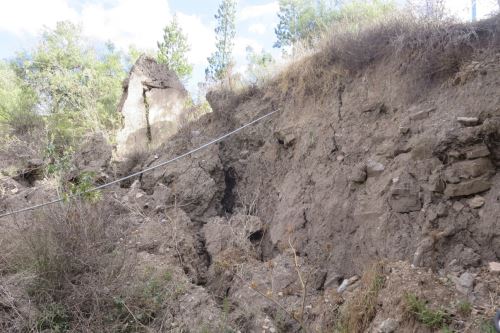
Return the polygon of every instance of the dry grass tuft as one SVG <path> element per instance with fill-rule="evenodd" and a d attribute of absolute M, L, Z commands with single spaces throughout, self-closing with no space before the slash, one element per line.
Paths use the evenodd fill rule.
<path fill-rule="evenodd" d="M 379 291 L 383 288 L 385 280 L 383 273 L 383 263 L 380 262 L 375 264 L 365 272 L 361 280 L 361 285 L 358 289 L 353 297 L 346 305 L 341 314 L 338 326 L 338 331 L 345 333 L 361 333 L 366 331 L 376 314 L 377 299 Z"/>
<path fill-rule="evenodd" d="M 121 324 L 106 315 L 113 306 L 113 295 L 124 286 L 130 275 L 131 270 L 127 263 L 131 262 L 124 250 L 120 248 L 119 239 L 124 235 L 113 214 L 101 204 L 94 206 L 87 203 L 72 202 L 65 206 L 56 207 L 31 215 L 33 220 L 17 220 L 19 241 L 16 245 L 16 253 L 4 258 L 10 267 L 9 271 L 4 271 L 2 275 L 15 273 L 30 277 L 23 293 L 36 314 L 34 321 L 18 320 L 18 324 L 24 327 L 12 327 L 13 331 L 41 331 L 46 330 L 58 332 L 68 331 L 77 332 L 98 331 L 102 328 Z M 19 310 L 20 316 L 23 311 Z"/>
<path fill-rule="evenodd" d="M 413 94 L 430 85 L 442 82 L 458 72 L 461 66 L 469 61 L 475 54 L 500 50 L 500 14 L 489 19 L 473 23 L 459 23 L 451 21 L 425 20 L 417 19 L 406 15 L 387 19 L 367 25 L 355 31 L 336 26 L 324 38 L 316 53 L 309 54 L 293 62 L 273 80 L 265 84 L 275 95 L 278 86 L 277 95 L 286 100 L 293 96 L 295 100 L 313 99 L 317 102 L 342 90 L 341 78 L 358 74 L 371 66 L 381 63 L 385 64 L 389 73 L 405 76 L 408 82 L 416 81 L 416 85 L 409 88 L 414 90 Z"/>
<path fill-rule="evenodd" d="M 334 34 L 327 38 L 323 50 L 325 56 L 335 63 L 339 64 L 348 71 L 356 73 L 364 69 L 371 64 L 387 59 L 392 60 L 395 66 L 420 78 L 433 79 L 455 73 L 463 62 L 468 60 L 478 49 L 500 48 L 500 34 L 499 27 L 500 15 L 490 19 L 471 24 L 467 23 L 457 23 L 452 21 L 420 20 L 410 17 L 395 18 L 366 27 L 358 32 L 349 32 Z"/>
<path fill-rule="evenodd" d="M 35 132 L 39 132 L 44 129 L 45 124 L 43 117 L 35 113 L 35 112 L 23 110 L 22 109 L 15 112 L 9 112 L 6 117 L 0 118 L 0 126 L 5 127 L 4 131 L 5 130 L 9 132 L 14 135 L 21 137 L 28 136 Z"/>
<path fill-rule="evenodd" d="M 114 213 L 113 206 L 105 202 L 94 204 L 74 200 L 62 206 L 55 206 L 47 210 L 27 215 L 32 217 L 14 221 L 18 228 L 16 235 L 20 239 L 14 248 L 0 239 L 0 262 L 9 264 L 9 269 L 0 271 L 0 331 L 5 332 L 139 332 L 162 331 L 172 322 L 172 312 L 176 306 L 178 297 L 185 292 L 186 284 L 178 280 L 168 267 L 155 265 L 151 267 L 139 264 L 136 258 L 136 252 L 126 248 L 125 225 L 121 223 L 120 217 Z M 23 283 L 16 283 L 20 276 Z"/>
<path fill-rule="evenodd" d="M 343 71 L 338 66 L 334 66 L 324 63 L 323 53 L 316 53 L 316 54 L 300 59 L 290 64 L 282 73 L 277 76 L 276 81 L 268 83 L 270 91 L 276 91 L 276 86 L 278 90 L 277 94 L 283 100 L 290 100 L 301 101 L 305 104 L 308 100 L 313 99 L 317 102 L 321 103 L 325 97 L 329 97 L 333 93 L 341 88 L 338 78 L 343 75 Z"/>
<path fill-rule="evenodd" d="M 105 314 L 112 301 L 110 294 L 119 289 L 126 280 L 127 276 L 125 252 L 119 249 L 119 240 L 123 235 L 112 214 L 99 204 L 95 207 L 87 203 L 73 202 L 67 206 L 43 212 L 26 232 L 25 243 L 27 250 L 24 260 L 25 267 L 35 274 L 35 278 L 29 289 L 29 295 L 42 311 L 37 324 L 39 329 L 54 329 L 54 327 L 63 325 L 77 327 L 83 331 L 91 327 L 98 327 L 106 321 Z"/>

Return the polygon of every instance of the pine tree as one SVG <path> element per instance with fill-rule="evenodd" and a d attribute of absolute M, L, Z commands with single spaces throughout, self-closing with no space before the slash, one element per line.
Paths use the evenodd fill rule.
<path fill-rule="evenodd" d="M 234 44 L 234 39 L 236 32 L 235 21 L 237 1 L 235 0 L 223 0 L 219 6 L 218 11 L 214 18 L 217 20 L 217 25 L 215 29 L 216 37 L 216 50 L 208 59 L 209 65 L 205 72 L 207 81 L 219 81 L 225 77 L 232 60 L 232 52 Z"/>
<path fill-rule="evenodd" d="M 335 9 L 340 5 L 341 1 L 337 0 L 279 0 L 279 10 L 278 14 L 279 22 L 275 30 L 277 40 L 273 46 L 276 48 L 282 48 L 284 52 L 287 47 L 292 47 L 292 53 L 295 45 L 300 41 L 305 42 L 307 45 L 311 46 L 318 35 L 318 31 L 324 28 L 332 19 L 332 15 Z"/>
<path fill-rule="evenodd" d="M 275 30 L 277 40 L 274 45 L 274 47 L 279 48 L 283 48 L 289 46 L 293 46 L 300 39 L 299 24 L 299 19 L 304 1 L 296 0 L 279 0 L 279 10 L 278 14 L 279 22 Z"/>
<path fill-rule="evenodd" d="M 157 42 L 158 50 L 157 58 L 159 62 L 167 65 L 169 69 L 175 72 L 182 81 L 191 75 L 193 69 L 192 65 L 188 63 L 187 54 L 190 49 L 186 36 L 179 25 L 175 14 L 171 22 L 171 23 L 164 28 L 163 42 Z"/>
<path fill-rule="evenodd" d="M 396 0 L 358 0 L 354 1 L 340 0 L 279 0 L 279 10 L 278 14 L 279 22 L 275 30 L 277 40 L 273 46 L 282 49 L 285 54 L 290 50 L 294 53 L 298 43 L 306 47 L 311 48 L 315 46 L 320 39 L 322 32 L 328 31 L 334 23 L 342 24 L 345 29 L 352 30 L 358 29 L 362 24 L 383 16 L 396 9 Z M 439 2 L 444 0 L 431 0 L 435 2 Z M 424 1 L 422 0 L 410 0 L 413 1 Z"/>

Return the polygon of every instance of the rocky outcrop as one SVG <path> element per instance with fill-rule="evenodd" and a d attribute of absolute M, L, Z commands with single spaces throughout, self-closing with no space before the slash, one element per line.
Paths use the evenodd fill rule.
<path fill-rule="evenodd" d="M 184 109 L 187 93 L 177 76 L 164 65 L 157 63 L 155 59 L 142 55 L 131 70 L 129 78 L 123 83 L 124 93 L 118 109 L 123 118 L 123 126 L 117 137 L 117 154 L 122 157 L 133 151 L 142 151 L 160 146 L 169 137 L 176 133 L 179 118 Z"/>

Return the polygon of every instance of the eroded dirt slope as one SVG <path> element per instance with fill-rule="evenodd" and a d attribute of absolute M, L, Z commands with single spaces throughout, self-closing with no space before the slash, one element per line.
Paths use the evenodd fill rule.
<path fill-rule="evenodd" d="M 124 246 L 138 255 L 140 262 L 171 266 L 185 287 L 175 300 L 176 306 L 161 326 L 150 325 L 154 331 L 198 332 L 204 329 L 250 332 L 339 331 L 395 332 L 436 331 L 446 327 L 459 332 L 479 332 L 500 304 L 499 276 L 487 264 L 500 261 L 500 56 L 498 48 L 480 48 L 463 59 L 455 70 L 424 80 L 407 71 L 396 70 L 399 59 L 392 57 L 378 59 L 357 72 L 347 72 L 332 61 L 318 62 L 319 54 L 303 60 L 263 88 L 250 88 L 238 93 L 223 91 L 209 93 L 207 97 L 214 111 L 182 129 L 175 137 L 129 171 L 137 170 L 179 155 L 271 111 L 280 110 L 276 114 L 230 138 L 201 152 L 114 188 L 108 193 L 120 206 L 115 218 L 129 226 Z M 427 302 L 428 307 L 445 309 L 443 320 L 436 325 L 427 325 L 407 305 L 412 295 Z M 319 65 L 315 72 L 304 77 L 300 68 Z M 470 312 L 463 309 L 465 303 L 470 304 Z M 373 272 L 372 264 L 382 262 Z M 358 304 L 359 296 L 368 302 Z"/>

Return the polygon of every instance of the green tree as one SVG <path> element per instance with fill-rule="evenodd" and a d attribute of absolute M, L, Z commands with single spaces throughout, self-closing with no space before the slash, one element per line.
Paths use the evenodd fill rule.
<path fill-rule="evenodd" d="M 331 20 L 333 13 L 340 4 L 340 1 L 312 0 L 279 0 L 279 10 L 278 14 L 279 22 L 275 30 L 277 40 L 273 46 L 284 49 L 288 47 L 292 47 L 292 51 L 296 44 L 300 41 L 307 41 L 307 44 L 312 44 L 314 38 L 318 37 L 318 31 L 323 30 Z"/>
<path fill-rule="evenodd" d="M 17 76 L 13 68 L 6 62 L 0 60 L 0 125 L 5 128 L 1 130 L 1 133 L 6 134 L 10 132 L 17 135 L 22 135 L 27 133 L 43 124 L 40 116 L 36 114 L 35 106 L 37 103 L 37 97 L 33 90 L 22 82 Z"/>
<path fill-rule="evenodd" d="M 277 40 L 273 46 L 277 48 L 283 48 L 293 46 L 301 39 L 304 32 L 300 25 L 300 21 L 304 21 L 304 13 L 314 8 L 312 1 L 302 0 L 279 0 L 279 10 L 278 14 L 279 22 L 275 30 Z"/>
<path fill-rule="evenodd" d="M 331 0 L 280 0 L 278 16 L 279 20 L 278 24 L 275 29 L 276 39 L 274 47 L 282 49 L 285 54 L 290 48 L 293 54 L 298 43 L 300 43 L 307 47 L 313 47 L 321 37 L 321 33 L 327 31 L 331 28 L 334 23 L 342 23 L 343 28 L 350 29 L 355 29 L 373 19 L 383 17 L 396 8 L 395 0 L 355 0 L 351 1 Z"/>
<path fill-rule="evenodd" d="M 37 107 L 39 112 L 46 118 L 50 138 L 61 151 L 66 145 L 76 146 L 81 136 L 88 132 L 99 130 L 114 131 L 120 123 L 116 110 L 116 106 L 122 92 L 121 83 L 126 74 L 122 64 L 122 54 L 116 51 L 111 43 L 107 43 L 107 50 L 102 54 L 98 56 L 82 36 L 80 27 L 68 22 L 59 22 L 53 30 L 45 30 L 39 43 L 32 51 L 19 54 L 15 60 L 16 71 L 19 78 L 36 93 L 38 102 Z"/>
<path fill-rule="evenodd" d="M 217 20 L 217 25 L 215 29 L 216 37 L 216 50 L 208 59 L 209 65 L 205 72 L 207 80 L 212 81 L 218 81 L 224 78 L 232 61 L 232 52 L 234 45 L 234 39 L 236 32 L 235 24 L 236 8 L 237 5 L 236 0 L 223 0 L 219 6 L 218 11 L 214 18 Z"/>
<path fill-rule="evenodd" d="M 157 57 L 159 62 L 167 65 L 169 69 L 174 71 L 183 81 L 191 75 L 193 68 L 187 59 L 187 53 L 190 49 L 186 36 L 179 25 L 175 14 L 171 22 L 171 23 L 164 28 L 163 42 L 157 42 L 158 48 L 158 52 Z"/>

